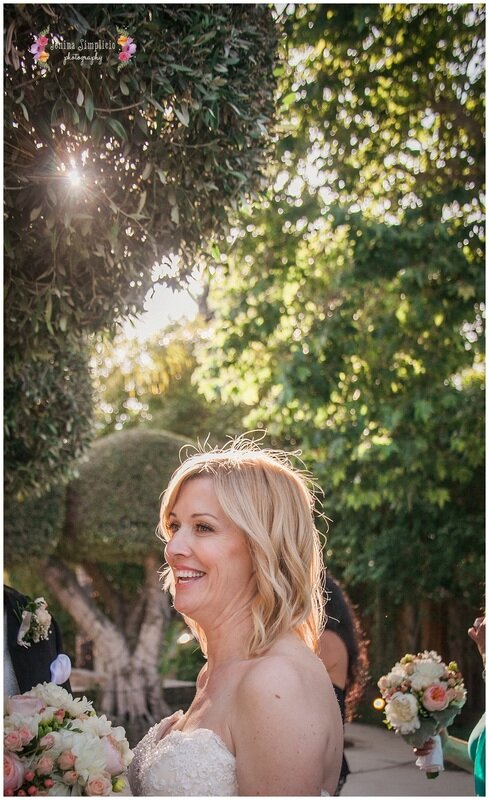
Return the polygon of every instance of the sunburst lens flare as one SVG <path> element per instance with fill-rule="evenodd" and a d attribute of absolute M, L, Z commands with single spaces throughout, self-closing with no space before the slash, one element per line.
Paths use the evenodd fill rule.
<path fill-rule="evenodd" d="M 72 187 L 75 188 L 80 186 L 82 181 L 82 178 L 76 169 L 74 169 L 69 172 L 67 176 Z"/>

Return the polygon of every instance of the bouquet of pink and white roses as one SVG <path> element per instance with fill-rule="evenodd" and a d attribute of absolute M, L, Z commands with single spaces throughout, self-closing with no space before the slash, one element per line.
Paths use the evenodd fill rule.
<path fill-rule="evenodd" d="M 4 796 L 31 796 L 35 795 L 80 796 L 109 795 L 123 790 L 125 782 L 121 776 L 133 758 L 122 727 L 113 727 L 105 715 L 97 716 L 87 698 L 75 698 L 63 688 L 52 683 L 41 683 L 26 693 L 9 697 L 4 722 Z"/>
<path fill-rule="evenodd" d="M 436 737 L 440 729 L 450 725 L 465 703 L 466 695 L 463 679 L 456 662 L 452 661 L 447 666 L 435 651 L 425 651 L 416 655 L 407 654 L 397 662 L 388 674 L 381 677 L 377 683 L 384 701 L 385 724 L 403 736 L 408 743 L 415 747 L 421 747 L 428 739 Z M 442 767 L 441 750 L 436 756 L 439 762 L 434 766 L 433 758 L 427 756 L 419 760 L 419 766 L 427 770 L 429 777 L 435 776 Z"/>

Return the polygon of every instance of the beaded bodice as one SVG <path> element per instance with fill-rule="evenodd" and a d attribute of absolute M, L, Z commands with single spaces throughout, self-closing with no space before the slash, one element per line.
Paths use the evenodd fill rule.
<path fill-rule="evenodd" d="M 235 758 L 218 735 L 209 729 L 199 728 L 192 731 L 170 730 L 184 712 L 180 711 L 152 727 L 144 738 L 139 742 L 134 751 L 134 758 L 129 768 L 128 777 L 133 795 L 138 796 L 234 796 L 238 794 Z"/>

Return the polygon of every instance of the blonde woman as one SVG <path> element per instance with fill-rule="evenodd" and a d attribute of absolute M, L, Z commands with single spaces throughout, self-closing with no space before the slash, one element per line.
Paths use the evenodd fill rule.
<path fill-rule="evenodd" d="M 239 440 L 225 449 L 191 455 L 173 475 L 162 502 L 160 525 L 168 566 L 166 584 L 174 597 L 174 605 L 195 633 L 208 661 L 198 676 L 195 697 L 187 713 L 178 712 L 152 728 L 137 747 L 129 778 L 133 794 L 160 796 L 313 796 L 332 794 L 337 784 L 342 756 L 342 720 L 333 688 L 324 666 L 316 655 L 321 619 L 321 549 L 314 521 L 314 499 L 301 472 L 293 468 L 284 453 L 261 450 L 253 443 Z"/>

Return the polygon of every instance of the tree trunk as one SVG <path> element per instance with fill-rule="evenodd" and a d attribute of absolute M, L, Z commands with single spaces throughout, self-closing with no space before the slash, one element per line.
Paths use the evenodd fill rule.
<path fill-rule="evenodd" d="M 161 719 L 169 710 L 162 696 L 161 678 L 158 672 L 158 662 L 161 652 L 165 620 L 168 615 L 168 599 L 157 582 L 157 558 L 150 555 L 145 558 L 145 608 L 135 647 L 131 649 L 125 633 L 115 626 L 111 620 L 103 614 L 77 581 L 76 575 L 60 560 L 52 557 L 46 562 L 44 574 L 45 580 L 61 604 L 71 615 L 79 627 L 94 643 L 95 662 L 96 670 L 104 674 L 105 678 L 97 711 L 104 713 L 116 724 L 124 725 L 131 740 L 148 731 L 148 727 Z M 85 563 L 84 567 L 89 573 L 89 565 Z"/>

